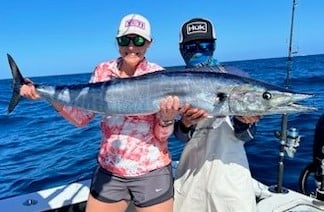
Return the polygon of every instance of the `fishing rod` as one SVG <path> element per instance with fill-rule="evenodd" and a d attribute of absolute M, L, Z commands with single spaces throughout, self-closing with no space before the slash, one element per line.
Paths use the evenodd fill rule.
<path fill-rule="evenodd" d="M 287 189 L 283 188 L 283 184 L 284 164 L 284 159 L 285 149 L 287 142 L 287 137 L 288 119 L 288 115 L 286 114 L 282 114 L 281 123 L 281 131 L 280 135 L 281 139 L 280 144 L 279 163 L 278 172 L 278 183 L 276 188 L 276 192 L 279 193 L 286 193 Z M 287 70 L 286 75 L 285 86 L 288 90 L 289 86 L 290 73 L 292 70 L 292 56 L 293 34 L 294 22 L 295 12 L 296 0 L 293 0 L 292 7 L 291 19 L 290 30 L 290 34 L 288 50 Z"/>
<path fill-rule="evenodd" d="M 288 193 L 288 189 L 284 188 L 283 185 L 284 163 L 284 157 L 286 150 L 291 157 L 295 151 L 295 147 L 299 146 L 300 137 L 296 128 L 292 128 L 287 131 L 288 119 L 288 114 L 282 114 L 281 121 L 281 131 L 276 133 L 276 137 L 280 139 L 279 161 L 278 162 L 278 172 L 277 185 L 270 187 L 269 190 L 273 192 L 280 193 Z M 292 49 L 294 20 L 295 12 L 296 0 L 293 0 L 292 5 L 292 9 L 290 29 L 290 33 L 288 51 L 287 66 L 286 73 L 285 86 L 288 90 L 289 84 L 290 73 L 292 69 Z M 288 136 L 286 135 L 288 131 Z"/>
<path fill-rule="evenodd" d="M 324 142 L 323 137 L 324 133 L 322 133 L 324 128 L 324 115 L 322 115 L 318 121 L 316 125 L 314 138 L 313 151 L 313 162 L 306 167 L 303 171 L 300 177 L 299 182 L 300 189 L 303 194 L 309 195 L 306 189 L 307 185 L 307 180 L 311 173 L 313 173 L 317 186 L 315 193 L 311 193 L 311 197 L 316 199 L 312 202 L 317 205 L 324 206 Z M 289 191 L 282 187 L 283 177 L 284 164 L 283 163 L 285 150 L 289 153 L 286 148 L 291 148 L 294 150 L 296 144 L 299 145 L 300 136 L 295 128 L 290 128 L 287 132 L 287 114 L 282 114 L 282 122 L 281 131 L 282 132 L 278 133 L 281 139 L 279 159 L 278 178 L 278 184 L 271 190 L 278 193 L 286 193 Z M 290 32 L 290 36 L 288 53 L 287 70 L 285 84 L 285 86 L 288 90 L 289 84 L 290 73 L 292 69 L 292 48 L 293 32 L 294 20 L 295 6 L 297 5 L 296 0 L 293 1 Z"/>

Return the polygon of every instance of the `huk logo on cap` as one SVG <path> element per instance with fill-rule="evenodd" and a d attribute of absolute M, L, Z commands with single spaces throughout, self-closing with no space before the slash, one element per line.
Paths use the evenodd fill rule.
<path fill-rule="evenodd" d="M 187 33 L 188 35 L 196 33 L 207 33 L 207 23 L 203 22 L 191 22 L 193 23 L 189 23 L 186 28 L 187 28 Z"/>

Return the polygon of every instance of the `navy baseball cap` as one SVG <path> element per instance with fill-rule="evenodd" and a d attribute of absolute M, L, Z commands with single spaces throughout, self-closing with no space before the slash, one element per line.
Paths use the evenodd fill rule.
<path fill-rule="evenodd" d="M 216 40 L 216 38 L 212 23 L 208 20 L 200 18 L 194 18 L 184 23 L 181 28 L 180 34 L 180 38 L 179 43 L 184 43 L 189 42 L 195 40 Z"/>

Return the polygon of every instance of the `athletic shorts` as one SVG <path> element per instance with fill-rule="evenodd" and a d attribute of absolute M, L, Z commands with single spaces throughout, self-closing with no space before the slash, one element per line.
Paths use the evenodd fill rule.
<path fill-rule="evenodd" d="M 134 177 L 123 177 L 115 175 L 99 166 L 96 170 L 93 177 L 90 190 L 91 195 L 98 200 L 103 202 L 112 203 L 122 201 L 120 200 L 132 201 L 136 207 L 146 207 L 161 203 L 172 198 L 174 193 L 173 188 L 173 179 L 171 169 L 171 164 L 167 166 L 159 169 L 157 169 L 143 175 Z"/>

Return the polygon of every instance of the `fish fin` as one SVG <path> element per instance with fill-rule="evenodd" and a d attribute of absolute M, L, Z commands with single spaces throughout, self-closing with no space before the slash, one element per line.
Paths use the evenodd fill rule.
<path fill-rule="evenodd" d="M 19 102 L 21 98 L 20 93 L 20 89 L 22 85 L 23 85 L 25 81 L 19 70 L 19 69 L 13 58 L 8 54 L 7 53 L 8 60 L 11 70 L 13 78 L 12 83 L 13 81 L 13 86 L 12 84 L 13 89 L 12 96 L 7 110 L 8 114 L 11 113 Z"/>
<path fill-rule="evenodd" d="M 216 72 L 221 73 L 225 72 L 223 71 L 221 66 L 217 66 L 217 65 L 215 66 L 210 66 L 196 67 L 192 67 L 184 69 L 187 71 L 198 72 L 210 72 L 214 73 Z"/>
<path fill-rule="evenodd" d="M 245 72 L 242 70 L 236 67 L 232 66 L 226 66 L 225 68 L 227 73 L 234 75 L 236 75 L 242 77 L 247 77 L 249 76 L 247 72 Z"/>
<path fill-rule="evenodd" d="M 249 77 L 248 73 L 236 67 L 232 66 L 215 65 L 213 66 L 209 66 L 197 67 L 187 68 L 186 71 L 193 71 L 202 72 L 200 71 L 206 72 L 210 72 L 225 73 L 238 76 L 241 77 Z"/>

